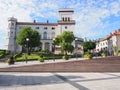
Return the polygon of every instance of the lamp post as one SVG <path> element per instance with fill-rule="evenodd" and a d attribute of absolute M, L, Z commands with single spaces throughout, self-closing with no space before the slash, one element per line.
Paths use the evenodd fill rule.
<path fill-rule="evenodd" d="M 29 38 L 26 38 L 27 46 L 27 53 L 26 64 L 27 62 L 29 50 L 28 41 L 29 43 Z"/>
<path fill-rule="evenodd" d="M 76 46 L 75 44 L 76 52 L 76 60 L 77 58 L 77 50 L 78 46 L 76 45 L 78 45 L 77 40 L 78 42 L 78 38 L 75 38 L 75 42 Z"/>
<path fill-rule="evenodd" d="M 55 45 L 54 42 L 55 38 L 53 38 L 53 61 L 55 61 L 54 54 L 55 49 Z"/>

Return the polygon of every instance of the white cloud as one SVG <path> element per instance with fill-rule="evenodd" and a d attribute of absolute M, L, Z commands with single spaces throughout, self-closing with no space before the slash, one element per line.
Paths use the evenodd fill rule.
<path fill-rule="evenodd" d="M 75 31 L 76 35 L 80 36 L 93 37 L 99 36 L 103 34 L 104 33 L 102 32 L 107 33 L 106 28 L 109 27 L 110 23 L 111 22 L 107 21 L 103 22 L 104 20 L 112 15 L 119 17 L 120 15 L 120 0 L 68 0 L 70 1 L 66 0 L 0 0 L 0 13 L 1 11 L 0 18 L 1 18 L 0 23 L 0 36 L 3 31 L 3 33 L 7 33 L 7 21 L 8 17 L 14 16 L 15 17 L 19 20 L 17 21 L 31 21 L 34 19 L 38 18 L 38 17 L 47 19 L 52 18 L 56 18 L 56 20 L 57 22 L 58 14 L 57 10 L 60 8 L 74 8 L 75 12 L 74 19 L 75 17 L 76 23 L 76 29 Z M 35 16 L 31 16 L 32 13 Z M 4 34 L 6 35 L 8 34 Z"/>
<path fill-rule="evenodd" d="M 82 5 L 79 4 L 76 8 L 78 7 L 80 11 L 78 12 L 76 12 L 75 17 L 77 23 L 76 28 L 76 35 L 87 37 L 91 37 L 102 36 L 103 34 L 107 34 L 109 31 L 104 30 L 107 29 L 104 27 L 107 27 L 109 25 L 107 21 L 106 22 L 102 22 L 105 21 L 103 20 L 111 16 L 112 15 L 116 16 L 116 15 L 120 16 L 120 3 L 116 2 L 118 1 L 109 2 L 102 0 L 98 1 L 100 0 L 96 1 L 92 0 L 88 0 L 88 2 L 84 4 Z M 84 5 L 86 4 L 86 6 Z M 111 23 L 110 21 L 109 23 Z M 80 7 L 81 6 L 83 7 Z"/>

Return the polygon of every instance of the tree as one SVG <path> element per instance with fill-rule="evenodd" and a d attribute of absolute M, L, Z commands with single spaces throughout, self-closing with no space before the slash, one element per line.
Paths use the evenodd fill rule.
<path fill-rule="evenodd" d="M 19 32 L 16 40 L 17 44 L 18 44 L 25 48 L 27 45 L 26 37 L 27 38 L 29 38 L 28 44 L 29 43 L 28 45 L 29 51 L 34 47 L 38 47 L 40 43 L 40 39 L 41 37 L 38 32 L 32 29 L 30 28 L 32 27 L 26 27 L 28 26 L 24 27 L 23 28 L 20 32 Z"/>
<path fill-rule="evenodd" d="M 72 53 L 74 49 L 74 46 L 73 48 L 72 43 L 75 38 L 73 33 L 69 31 L 65 31 L 60 35 L 59 35 L 55 38 L 54 42 L 56 45 L 60 45 L 62 50 L 64 51 L 67 56 L 67 52 L 71 52 Z"/>
<path fill-rule="evenodd" d="M 85 52 L 86 52 L 95 48 L 96 46 L 96 44 L 94 42 L 90 41 L 85 41 L 87 42 L 83 42 L 82 44 L 84 51 Z"/>

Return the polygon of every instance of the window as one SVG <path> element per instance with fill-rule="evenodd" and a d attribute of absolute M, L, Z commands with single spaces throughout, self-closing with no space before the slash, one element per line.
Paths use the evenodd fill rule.
<path fill-rule="evenodd" d="M 11 25 L 9 22 L 8 26 L 10 29 L 10 25 Z"/>
<path fill-rule="evenodd" d="M 52 30 L 55 30 L 55 27 L 52 27 Z"/>
<path fill-rule="evenodd" d="M 106 44 L 107 46 L 107 41 Z"/>
<path fill-rule="evenodd" d="M 47 39 L 47 32 L 44 32 L 43 35 L 43 39 Z"/>
<path fill-rule="evenodd" d="M 70 17 L 68 17 L 68 21 L 70 21 Z"/>
<path fill-rule="evenodd" d="M 22 29 L 22 26 L 20 26 L 19 29 Z"/>
<path fill-rule="evenodd" d="M 65 26 L 65 29 L 67 29 L 67 26 Z"/>
<path fill-rule="evenodd" d="M 65 17 L 65 21 L 67 21 L 67 17 Z"/>
<path fill-rule="evenodd" d="M 36 27 L 36 29 L 39 29 L 39 27 Z"/>
<path fill-rule="evenodd" d="M 51 38 L 53 39 L 55 36 L 55 32 L 52 32 L 52 34 Z"/>
<path fill-rule="evenodd" d="M 14 23 L 11 23 L 12 26 L 14 26 Z"/>
<path fill-rule="evenodd" d="M 64 22 L 64 17 L 62 19 Z"/>
<path fill-rule="evenodd" d="M 47 30 L 47 27 L 45 27 L 43 28 Z"/>
<path fill-rule="evenodd" d="M 8 31 L 8 36 L 10 36 L 10 33 Z"/>

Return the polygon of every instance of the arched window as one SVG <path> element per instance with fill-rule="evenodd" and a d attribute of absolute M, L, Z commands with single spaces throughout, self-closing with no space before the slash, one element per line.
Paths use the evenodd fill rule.
<path fill-rule="evenodd" d="M 53 39 L 55 36 L 55 32 L 52 32 L 51 38 Z"/>
<path fill-rule="evenodd" d="M 67 21 L 67 17 L 65 17 L 65 21 Z"/>
<path fill-rule="evenodd" d="M 68 21 L 70 21 L 70 17 L 68 17 Z"/>
<path fill-rule="evenodd" d="M 43 39 L 47 39 L 47 32 L 44 32 L 43 35 Z"/>
<path fill-rule="evenodd" d="M 62 18 L 63 20 L 64 22 L 64 17 Z"/>

